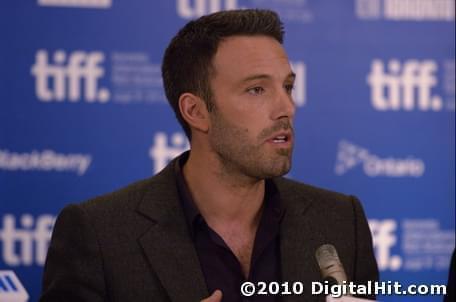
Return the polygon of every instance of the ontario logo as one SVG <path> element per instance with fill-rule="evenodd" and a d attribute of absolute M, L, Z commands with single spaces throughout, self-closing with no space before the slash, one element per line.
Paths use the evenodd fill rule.
<path fill-rule="evenodd" d="M 68 53 L 62 50 L 58 50 L 51 54 L 45 50 L 38 50 L 36 54 L 35 62 L 31 69 L 31 73 L 35 78 L 35 92 L 38 99 L 43 102 L 78 102 L 83 101 L 89 103 L 105 103 L 109 101 L 110 97 L 110 91 L 106 88 L 99 88 L 99 82 L 105 74 L 105 69 L 103 65 L 105 58 L 104 52 L 94 51 L 88 52 L 79 50 Z"/>
<path fill-rule="evenodd" d="M 345 174 L 358 166 L 361 166 L 363 171 L 368 177 L 421 177 L 425 171 L 425 165 L 423 160 L 410 156 L 403 158 L 387 157 L 383 158 L 374 154 L 367 149 L 345 140 L 341 140 L 339 143 L 335 167 L 335 174 L 340 176 Z"/>

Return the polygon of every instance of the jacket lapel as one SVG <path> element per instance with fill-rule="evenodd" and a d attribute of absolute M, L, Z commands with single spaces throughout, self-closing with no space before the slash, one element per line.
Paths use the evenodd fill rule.
<path fill-rule="evenodd" d="M 286 211 L 281 224 L 280 237 L 281 264 L 282 270 L 282 282 L 288 281 L 290 288 L 295 281 L 302 282 L 304 287 L 304 291 L 302 295 L 288 295 L 283 297 L 283 302 L 314 301 L 318 301 L 320 297 L 311 295 L 312 287 L 312 282 L 321 280 L 320 271 L 315 256 L 315 252 L 323 240 L 322 236 L 316 227 L 320 223 L 312 209 L 313 200 L 306 196 L 297 196 L 290 193 L 286 190 L 280 190 L 281 196 L 281 200 Z"/>
<path fill-rule="evenodd" d="M 192 242 L 182 208 L 179 202 L 179 196 L 177 190 L 173 167 L 175 161 L 172 161 L 160 174 L 156 176 L 151 184 L 151 188 L 145 195 L 137 210 L 140 213 L 153 221 L 152 225 L 148 231 L 139 238 L 139 243 L 143 249 L 146 257 L 161 282 L 172 302 L 198 301 L 209 296 L 196 251 Z"/>

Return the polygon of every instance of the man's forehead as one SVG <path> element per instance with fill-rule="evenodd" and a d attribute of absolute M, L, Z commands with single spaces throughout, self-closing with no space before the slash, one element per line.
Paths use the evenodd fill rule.
<path fill-rule="evenodd" d="M 251 36 L 241 35 L 238 36 L 232 36 L 224 38 L 219 43 L 215 57 L 226 56 L 232 56 L 245 57 L 258 55 L 260 53 L 264 55 L 269 55 L 282 56 L 287 59 L 287 55 L 282 45 L 278 41 L 271 37 L 262 35 L 253 35 Z"/>
<path fill-rule="evenodd" d="M 224 39 L 220 44 L 212 62 L 215 74 L 221 73 L 233 76 L 243 78 L 259 76 L 264 77 L 268 76 L 272 77 L 280 75 L 282 77 L 289 77 L 292 73 L 286 52 L 280 43 L 271 37 L 265 36 L 232 36 Z"/>

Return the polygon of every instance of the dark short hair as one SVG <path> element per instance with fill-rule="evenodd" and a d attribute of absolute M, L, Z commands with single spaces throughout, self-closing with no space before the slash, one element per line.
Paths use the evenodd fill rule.
<path fill-rule="evenodd" d="M 171 41 L 165 52 L 162 64 L 162 76 L 166 96 L 188 138 L 191 139 L 191 131 L 189 126 L 183 118 L 179 109 L 179 99 L 182 94 L 187 92 L 195 94 L 203 99 L 209 112 L 214 109 L 210 84 L 210 77 L 213 73 L 212 60 L 218 48 L 219 44 L 224 38 L 232 36 L 255 36 L 262 35 L 271 37 L 282 44 L 284 33 L 283 24 L 277 14 L 271 10 L 251 9 L 223 11 L 201 17 L 186 24 Z"/>

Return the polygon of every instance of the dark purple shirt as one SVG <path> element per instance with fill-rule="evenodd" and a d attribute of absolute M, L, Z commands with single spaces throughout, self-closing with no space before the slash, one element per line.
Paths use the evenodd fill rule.
<path fill-rule="evenodd" d="M 273 281 L 281 282 L 281 275 L 279 241 L 279 230 L 284 211 L 280 203 L 280 198 L 277 189 L 272 181 L 266 180 L 262 214 L 255 238 L 252 254 L 249 276 L 245 278 L 239 262 L 234 254 L 221 237 L 207 224 L 194 203 L 181 169 L 187 158 L 183 157 L 180 162 L 176 162 L 175 169 L 179 193 L 186 218 L 189 225 L 190 234 L 193 240 L 209 293 L 212 294 L 214 290 L 219 289 L 223 292 L 223 302 L 259 301 L 266 302 L 280 302 L 280 296 L 262 295 L 257 295 L 250 297 L 243 297 L 240 292 L 240 286 L 245 280 L 256 283 L 260 281 L 269 282 Z"/>

